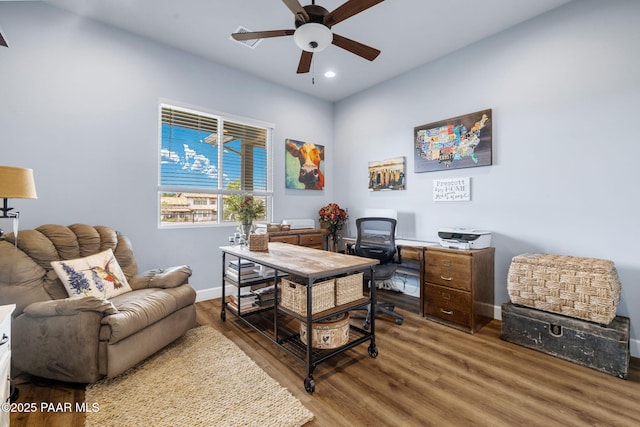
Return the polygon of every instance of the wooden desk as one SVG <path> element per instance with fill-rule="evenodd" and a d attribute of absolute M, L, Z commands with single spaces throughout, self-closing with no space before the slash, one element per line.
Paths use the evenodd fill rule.
<path fill-rule="evenodd" d="M 434 242 L 405 239 L 396 239 L 395 242 L 400 254 L 400 259 L 409 259 L 418 261 L 419 265 L 418 278 L 419 276 L 419 312 L 420 316 L 424 316 L 424 298 L 423 285 L 425 277 L 425 264 L 424 259 L 425 249 L 429 247 L 441 247 L 438 243 Z M 345 243 L 345 249 L 348 253 L 348 248 L 356 243 L 356 238 L 353 237 L 342 238 Z"/>
<path fill-rule="evenodd" d="M 348 343 L 336 349 L 322 350 L 314 348 L 301 342 L 299 332 L 289 331 L 278 325 L 278 315 L 281 314 L 298 319 L 306 323 L 308 338 L 313 336 L 313 323 L 356 309 L 366 309 L 371 303 L 373 312 L 376 302 L 375 286 L 370 293 L 370 297 L 361 299 L 316 313 L 312 313 L 312 289 L 315 281 L 333 276 L 369 269 L 374 276 L 373 267 L 378 264 L 377 260 L 278 242 L 269 242 L 267 252 L 251 251 L 245 246 L 227 246 L 219 247 L 222 251 L 222 302 L 221 319 L 226 321 L 226 308 L 225 289 L 227 281 L 238 287 L 250 286 L 260 281 L 254 280 L 244 282 L 231 279 L 226 275 L 226 256 L 236 257 L 240 260 L 248 260 L 275 270 L 275 277 L 262 279 L 261 283 L 270 282 L 279 283 L 279 276 L 283 273 L 305 278 L 307 294 L 306 316 L 302 316 L 278 305 L 277 287 L 274 306 L 258 311 L 252 311 L 245 314 L 240 310 L 234 313 L 247 324 L 263 336 L 280 347 L 307 367 L 307 375 L 304 381 L 304 386 L 308 393 L 313 393 L 315 386 L 313 371 L 318 364 L 333 356 L 370 340 L 369 353 L 370 357 L 376 357 L 378 352 L 375 342 L 375 315 L 371 319 L 369 332 L 350 324 L 350 335 Z M 273 324 L 264 327 L 265 317 L 272 317 Z M 263 316 L 272 311 L 274 316 Z M 262 314 L 259 321 L 253 317 Z"/>

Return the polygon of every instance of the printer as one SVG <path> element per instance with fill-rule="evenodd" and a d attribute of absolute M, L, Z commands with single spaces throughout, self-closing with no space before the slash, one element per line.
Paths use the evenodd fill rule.
<path fill-rule="evenodd" d="M 440 245 L 446 248 L 466 250 L 473 249 L 481 249 L 490 247 L 491 243 L 491 232 L 464 228 L 441 228 L 438 232 L 438 236 L 440 241 Z"/>

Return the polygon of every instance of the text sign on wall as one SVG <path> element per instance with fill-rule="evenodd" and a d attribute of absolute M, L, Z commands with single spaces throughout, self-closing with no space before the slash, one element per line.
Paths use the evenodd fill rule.
<path fill-rule="evenodd" d="M 433 182 L 433 201 L 470 201 L 470 177 L 464 178 L 442 179 L 435 179 Z"/>

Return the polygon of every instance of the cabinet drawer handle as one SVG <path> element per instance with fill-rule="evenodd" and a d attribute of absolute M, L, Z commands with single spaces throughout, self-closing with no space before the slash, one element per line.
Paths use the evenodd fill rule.
<path fill-rule="evenodd" d="M 7 335 L 3 333 L 2 339 L 0 341 L 0 345 L 2 345 L 6 344 L 9 340 L 9 336 L 7 336 Z"/>
<path fill-rule="evenodd" d="M 440 309 L 440 311 L 444 314 L 448 315 L 452 315 L 453 313 L 453 311 L 452 310 L 448 310 Z"/>
<path fill-rule="evenodd" d="M 441 275 L 440 278 L 443 280 L 447 281 L 451 281 L 454 279 L 451 277 L 445 277 Z"/>

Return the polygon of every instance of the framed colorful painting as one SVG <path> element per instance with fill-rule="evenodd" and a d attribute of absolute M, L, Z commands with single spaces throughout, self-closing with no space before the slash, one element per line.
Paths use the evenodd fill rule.
<path fill-rule="evenodd" d="M 420 126 L 414 128 L 414 172 L 426 172 L 492 165 L 492 110 L 488 109 L 473 113 L 444 120 Z"/>
<path fill-rule="evenodd" d="M 406 186 L 406 164 L 405 157 L 399 157 L 381 161 L 371 161 L 368 165 L 368 171 L 369 191 L 392 190 L 405 190 Z"/>
<path fill-rule="evenodd" d="M 325 149 L 323 145 L 287 139 L 285 141 L 285 180 L 287 189 L 323 190 L 324 186 L 324 157 Z"/>

